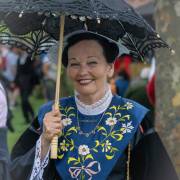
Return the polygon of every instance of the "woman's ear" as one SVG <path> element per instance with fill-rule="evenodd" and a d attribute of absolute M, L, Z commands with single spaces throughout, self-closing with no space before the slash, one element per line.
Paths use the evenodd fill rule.
<path fill-rule="evenodd" d="M 114 64 L 112 63 L 108 65 L 108 78 L 112 78 L 114 74 Z"/>

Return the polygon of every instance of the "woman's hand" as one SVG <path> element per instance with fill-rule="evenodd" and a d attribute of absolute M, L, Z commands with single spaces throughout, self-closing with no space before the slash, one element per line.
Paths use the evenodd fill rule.
<path fill-rule="evenodd" d="M 50 144 L 54 136 L 59 135 L 62 131 L 63 125 L 61 119 L 61 115 L 59 111 L 60 110 L 56 110 L 53 108 L 54 109 L 50 112 L 46 113 L 46 114 L 43 120 L 43 132 L 41 136 L 41 147 L 42 151 L 41 155 L 41 159 L 47 154 Z"/>

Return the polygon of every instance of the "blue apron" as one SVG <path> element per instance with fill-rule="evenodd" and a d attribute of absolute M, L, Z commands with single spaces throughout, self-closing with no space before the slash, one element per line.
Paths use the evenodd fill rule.
<path fill-rule="evenodd" d="M 57 171 L 62 179 L 102 179 L 106 179 L 119 159 L 133 137 L 138 127 L 148 110 L 144 107 L 134 101 L 117 96 L 113 96 L 110 106 L 107 109 L 103 114 L 93 116 L 89 116 L 82 114 L 78 112 L 74 97 L 64 98 L 60 100 L 60 109 L 64 126 L 64 129 L 62 135 L 59 139 L 58 152 L 58 158 L 55 162 L 56 167 Z M 39 122 L 42 127 L 44 115 L 52 109 L 52 102 L 45 105 L 40 109 L 38 117 Z M 80 130 L 86 131 L 86 135 L 82 134 Z M 78 120 L 81 126 L 77 125 Z"/>

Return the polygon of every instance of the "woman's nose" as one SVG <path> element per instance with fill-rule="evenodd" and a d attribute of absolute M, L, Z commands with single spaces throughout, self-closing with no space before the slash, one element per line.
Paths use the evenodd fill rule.
<path fill-rule="evenodd" d="M 80 65 L 79 71 L 79 75 L 82 75 L 80 76 L 85 75 L 88 73 L 89 69 L 87 65 L 85 64 L 81 64 L 83 65 Z"/>

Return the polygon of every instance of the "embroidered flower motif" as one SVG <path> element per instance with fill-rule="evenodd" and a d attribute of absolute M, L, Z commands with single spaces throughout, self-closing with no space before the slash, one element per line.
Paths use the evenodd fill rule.
<path fill-rule="evenodd" d="M 132 122 L 128 122 L 130 123 L 124 124 L 123 122 L 121 130 L 123 131 L 122 134 L 129 133 L 131 133 L 132 129 L 134 129 L 133 125 L 132 127 Z"/>
<path fill-rule="evenodd" d="M 68 143 L 67 145 L 64 139 L 60 144 L 60 149 L 63 151 L 68 151 Z"/>
<path fill-rule="evenodd" d="M 127 110 L 132 109 L 134 107 L 132 103 L 128 102 L 127 102 L 125 106 L 127 107 Z"/>
<path fill-rule="evenodd" d="M 62 119 L 62 122 L 64 126 L 66 126 L 71 125 L 72 121 L 70 118 L 69 118 Z"/>
<path fill-rule="evenodd" d="M 117 119 L 115 118 L 109 117 L 106 121 L 106 125 L 112 126 L 116 124 L 117 123 Z"/>
<path fill-rule="evenodd" d="M 102 150 L 102 152 L 109 152 L 107 151 L 111 150 L 111 144 L 108 139 L 107 141 L 106 139 L 106 141 Z"/>
<path fill-rule="evenodd" d="M 80 145 L 78 149 L 78 152 L 79 154 L 84 156 L 90 153 L 90 150 L 88 146 L 86 145 Z"/>

